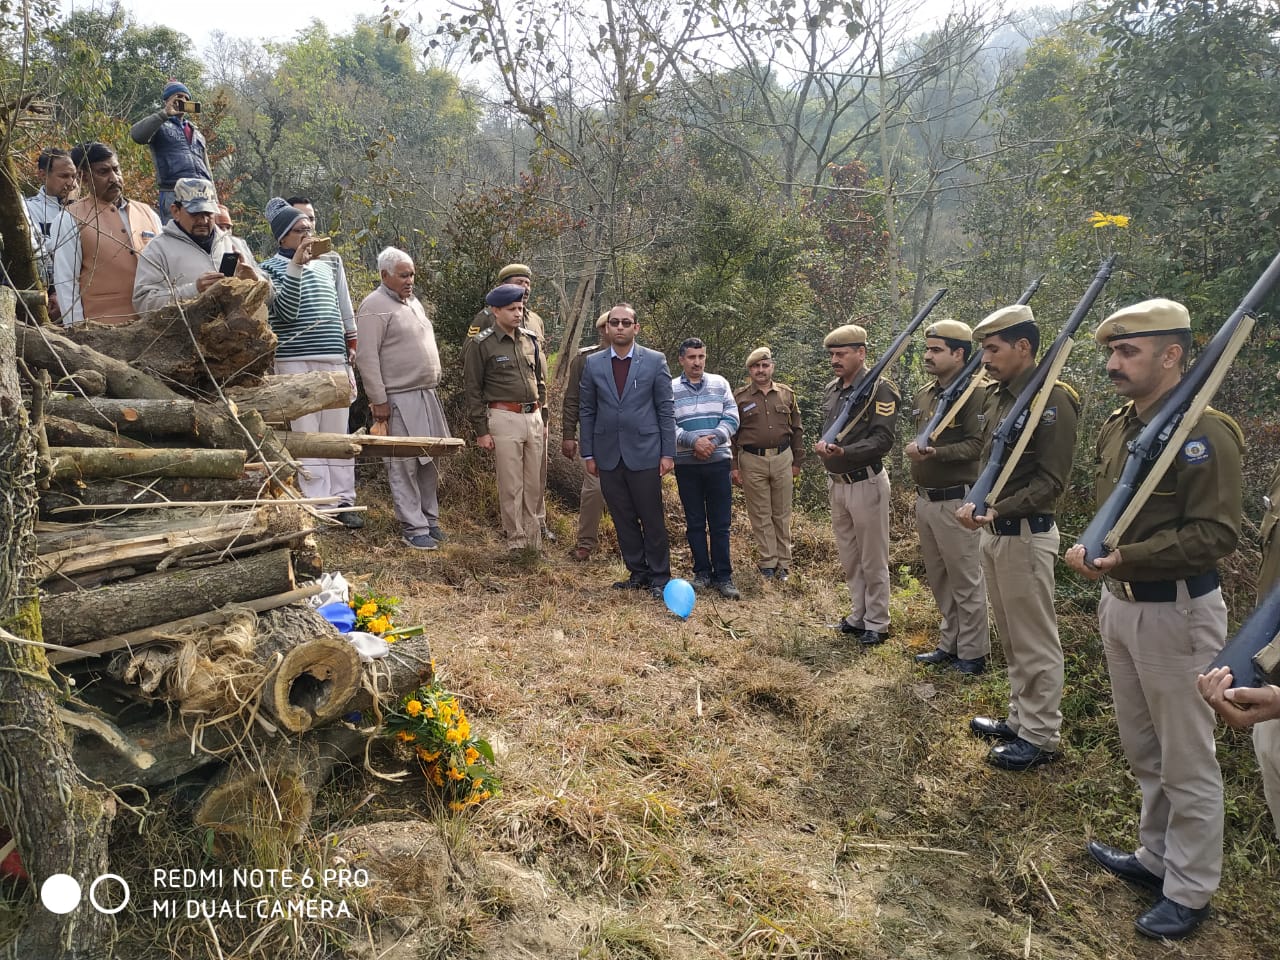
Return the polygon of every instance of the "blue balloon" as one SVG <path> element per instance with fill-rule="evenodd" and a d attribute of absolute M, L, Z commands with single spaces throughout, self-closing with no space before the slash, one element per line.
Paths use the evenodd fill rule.
<path fill-rule="evenodd" d="M 668 581 L 664 588 L 663 595 L 664 602 L 669 610 L 676 615 L 687 620 L 694 608 L 695 602 L 695 592 L 693 587 L 687 580 L 676 578 Z"/>

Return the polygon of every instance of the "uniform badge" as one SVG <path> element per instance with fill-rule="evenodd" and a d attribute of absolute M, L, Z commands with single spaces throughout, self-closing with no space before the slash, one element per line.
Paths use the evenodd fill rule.
<path fill-rule="evenodd" d="M 1199 464 L 1209 461 L 1211 450 L 1206 438 L 1198 438 L 1187 441 L 1182 450 L 1182 457 L 1189 464 Z"/>
<path fill-rule="evenodd" d="M 467 336 L 472 337 L 479 333 L 480 329 L 478 325 L 473 325 L 468 328 Z"/>
<path fill-rule="evenodd" d="M 1056 423 L 1057 415 L 1057 409 L 1055 405 L 1054 407 L 1045 408 L 1041 418 L 1041 424 L 1050 425 Z"/>
<path fill-rule="evenodd" d="M 919 419 L 921 412 L 921 408 L 917 407 L 912 410 L 911 415 L 912 419 Z"/>
<path fill-rule="evenodd" d="M 510 356 L 500 354 L 494 357 L 495 362 L 499 363 L 506 362 L 510 362 Z"/>
<path fill-rule="evenodd" d="M 887 402 L 876 402 L 876 415 L 884 417 L 888 417 L 893 415 L 896 409 L 896 402 L 891 401 Z"/>
<path fill-rule="evenodd" d="M 752 402 L 746 406 L 741 409 L 743 413 L 749 412 L 757 406 L 757 402 Z"/>

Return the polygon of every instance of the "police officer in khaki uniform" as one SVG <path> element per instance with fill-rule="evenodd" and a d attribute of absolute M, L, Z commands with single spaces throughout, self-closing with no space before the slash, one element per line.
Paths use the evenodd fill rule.
<path fill-rule="evenodd" d="M 1027 427 L 1034 431 L 1008 482 L 984 515 L 974 516 L 974 506 L 966 502 L 956 514 L 968 529 L 979 529 L 984 577 L 1009 673 L 1010 697 L 1008 719 L 975 717 L 969 726 L 976 735 L 999 741 L 990 751 L 988 761 L 1003 769 L 1022 771 L 1058 757 L 1064 668 L 1054 608 L 1054 568 L 1061 539 L 1053 515 L 1069 478 L 1078 418 L 1078 397 L 1072 389 L 1059 381 L 1053 385 L 1039 422 Z M 984 402 L 984 464 L 989 458 L 993 433 L 1034 373 L 1040 334 L 1030 307 L 1016 304 L 993 312 L 974 331 L 974 340 L 982 345 L 985 369 L 993 379 Z"/>
<path fill-rule="evenodd" d="M 548 341 L 545 334 L 545 324 L 541 317 L 529 307 L 529 297 L 531 289 L 531 269 L 523 263 L 512 263 L 505 266 L 498 272 L 497 285 L 512 284 L 522 287 L 524 291 L 524 311 L 522 325 L 536 336 L 545 358 L 548 348 Z M 542 538 L 554 542 L 556 535 L 546 526 L 546 505 L 545 494 L 547 470 L 547 463 L 545 458 L 541 470 L 540 484 L 541 494 L 538 506 L 537 515 Z M 469 339 L 493 326 L 494 318 L 491 308 L 487 305 L 474 317 L 468 332 Z"/>
<path fill-rule="evenodd" d="M 765 579 L 786 582 L 791 561 L 791 520 L 794 478 L 800 475 L 804 455 L 802 422 L 795 393 L 790 387 L 773 381 L 775 365 L 769 347 L 760 347 L 750 353 L 745 363 L 751 380 L 733 392 L 741 422 L 733 446 L 731 480 L 742 489 L 759 556 L 759 568 Z"/>
<path fill-rule="evenodd" d="M 1242 434 L 1231 419 L 1209 408 L 1201 418 L 1112 553 L 1087 563 L 1083 546 L 1075 545 L 1065 555 L 1069 566 L 1092 579 L 1104 578 L 1098 611 L 1121 741 L 1143 796 L 1137 852 L 1133 854 L 1090 840 L 1088 852 L 1108 871 L 1163 895 L 1136 922 L 1137 932 L 1153 938 L 1182 938 L 1194 931 L 1208 913 L 1208 903 L 1220 880 L 1223 848 L 1223 789 L 1215 752 L 1213 711 L 1196 693 L 1196 676 L 1224 645 L 1228 620 L 1215 563 L 1235 549 L 1240 531 Z M 1117 392 L 1130 400 L 1107 419 L 1097 439 L 1096 496 L 1101 505 L 1115 488 L 1128 455 L 1127 447 L 1180 381 L 1191 343 L 1191 322 L 1185 306 L 1166 299 L 1152 299 L 1116 311 L 1096 330 L 1095 339 L 1109 350 L 1106 370 Z"/>
<path fill-rule="evenodd" d="M 852 635 L 868 646 L 883 643 L 888 636 L 890 588 L 888 564 L 890 482 L 881 459 L 892 447 L 898 410 L 899 392 L 891 382 L 881 379 L 865 411 L 854 411 L 850 424 L 832 445 L 819 440 L 813 448 L 826 466 L 834 536 L 851 599 L 852 611 L 840 621 L 839 632 Z M 832 331 L 823 339 L 835 377 L 823 391 L 824 434 L 835 423 L 845 400 L 866 376 L 867 332 L 860 325 L 847 324 Z"/>
<path fill-rule="evenodd" d="M 485 299 L 495 318 L 495 325 L 469 339 L 464 350 L 464 398 L 479 448 L 494 451 L 501 518 L 509 549 L 540 548 L 541 536 L 536 514 L 541 493 L 542 462 L 545 458 L 546 422 L 546 394 L 545 363 L 537 336 L 522 325 L 524 289 L 508 283 L 491 290 Z"/>
<path fill-rule="evenodd" d="M 561 451 L 563 456 L 572 460 L 577 459 L 583 466 L 583 482 L 581 488 L 576 545 L 570 556 L 577 561 L 586 561 L 598 546 L 599 526 L 605 507 L 599 479 L 584 468 L 585 464 L 579 456 L 578 436 L 581 377 L 588 356 L 607 348 L 604 333 L 609 315 L 607 311 L 596 320 L 596 329 L 601 341 L 595 345 L 582 347 L 571 361 L 562 406 L 562 434 Z"/>
<path fill-rule="evenodd" d="M 1280 669 L 1271 673 L 1266 686 L 1231 688 L 1232 678 L 1229 668 L 1221 667 L 1197 678 L 1197 684 L 1201 694 L 1214 710 L 1234 729 L 1246 729 L 1252 726 L 1255 751 L 1263 781 L 1264 792 L 1272 817 L 1276 836 L 1280 840 Z M 1271 479 L 1268 492 L 1264 499 L 1265 512 L 1261 528 L 1262 561 L 1258 577 L 1257 598 L 1260 604 L 1280 582 L 1280 465 Z"/>
<path fill-rule="evenodd" d="M 990 648 L 989 620 L 978 535 L 962 526 L 955 514 L 979 472 L 978 466 L 983 444 L 981 413 L 985 393 L 979 388 L 972 391 L 947 428 L 928 447 L 918 448 L 914 439 L 905 447 L 917 493 L 915 508 L 926 575 L 942 618 L 938 649 L 914 657 L 918 663 L 951 667 L 968 676 L 983 673 Z M 970 326 L 950 318 L 928 325 L 925 332 L 924 370 L 937 378 L 915 393 L 913 415 L 917 434 L 927 425 L 935 412 L 940 394 L 957 379 L 974 350 Z"/>

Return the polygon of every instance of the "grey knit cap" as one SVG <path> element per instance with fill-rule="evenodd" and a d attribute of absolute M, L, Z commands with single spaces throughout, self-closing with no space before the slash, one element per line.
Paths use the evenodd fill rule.
<path fill-rule="evenodd" d="M 265 216 L 268 221 L 273 235 L 277 242 L 281 242 L 298 221 L 306 216 L 304 212 L 290 205 L 284 198 L 274 197 L 266 203 Z"/>

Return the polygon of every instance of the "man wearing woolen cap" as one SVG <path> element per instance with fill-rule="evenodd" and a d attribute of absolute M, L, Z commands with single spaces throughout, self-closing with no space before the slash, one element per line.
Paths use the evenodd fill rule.
<path fill-rule="evenodd" d="M 770 348 L 764 345 L 755 349 L 745 358 L 749 381 L 734 392 L 740 423 L 733 445 L 731 480 L 742 488 L 759 558 L 758 565 L 764 579 L 784 582 L 788 579 L 791 562 L 791 519 L 794 478 L 799 476 L 804 456 L 802 423 L 795 393 L 790 387 L 773 381 L 775 365 Z"/>
<path fill-rule="evenodd" d="M 989 618 L 978 536 L 961 525 L 955 514 L 979 473 L 978 463 L 982 450 L 982 392 L 974 389 L 947 427 L 923 449 L 913 440 L 905 447 L 917 493 L 915 509 L 926 575 L 942 618 L 937 649 L 915 656 L 916 662 L 955 669 L 964 674 L 975 675 L 984 672 L 990 647 Z M 936 378 L 916 392 L 912 413 L 915 431 L 919 433 L 932 419 L 941 393 L 955 381 L 969 360 L 974 348 L 971 328 L 958 320 L 944 319 L 925 327 L 924 370 Z"/>
<path fill-rule="evenodd" d="M 194 112 L 189 109 L 193 102 L 188 87 L 172 77 L 161 90 L 161 108 L 131 126 L 130 136 L 137 144 L 149 146 L 152 154 L 159 194 L 157 208 L 163 222 L 168 222 L 175 183 L 184 178 L 213 179 L 209 164 L 205 139 L 189 118 Z"/>
<path fill-rule="evenodd" d="M 1080 544 L 1067 551 L 1066 562 L 1085 577 L 1103 580 L 1098 612 L 1122 746 L 1143 795 L 1136 852 L 1132 853 L 1090 840 L 1087 851 L 1108 871 L 1159 896 L 1152 907 L 1136 919 L 1137 932 L 1149 937 L 1177 939 L 1191 934 L 1203 920 L 1220 879 L 1223 851 L 1223 787 L 1215 752 L 1213 710 L 1197 695 L 1197 676 L 1226 643 L 1227 612 L 1219 584 L 1216 562 L 1234 550 L 1240 533 L 1243 434 L 1228 416 L 1207 408 L 1112 553 L 1088 562 Z M 1183 304 L 1155 298 L 1116 311 L 1097 329 L 1094 339 L 1108 350 L 1107 373 L 1117 393 L 1130 401 L 1111 414 L 1097 437 L 1096 498 L 1100 506 L 1113 491 L 1129 454 L 1127 446 L 1161 408 L 1182 377 L 1191 344 L 1190 317 Z"/>
<path fill-rule="evenodd" d="M 1060 746 L 1061 708 L 1064 668 L 1054 606 L 1054 570 L 1060 538 L 1054 515 L 1069 478 L 1076 433 L 1079 404 L 1075 391 L 1060 381 L 1053 384 L 1039 422 L 1025 426 L 1032 436 L 1001 492 L 980 516 L 967 501 L 955 512 L 958 519 L 967 529 L 980 531 L 984 578 L 1009 674 L 1010 693 L 1008 718 L 975 717 L 969 726 L 974 734 L 997 742 L 987 756 L 994 766 L 1019 772 L 1057 759 Z M 983 349 L 984 365 L 994 382 L 987 388 L 983 412 L 984 447 L 980 469 L 990 457 L 993 434 L 1035 372 L 1040 333 L 1030 306 L 1016 304 L 994 311 L 974 329 L 974 339 Z"/>
<path fill-rule="evenodd" d="M 525 290 L 516 284 L 503 284 L 489 291 L 484 300 L 492 313 L 495 325 L 468 339 L 464 352 L 464 392 L 467 414 L 475 431 L 477 447 L 494 452 L 501 520 L 510 550 L 541 547 L 541 529 L 537 518 L 547 430 L 545 359 L 537 336 L 522 324 Z"/>
<path fill-rule="evenodd" d="M 890 577 L 888 567 L 890 483 L 881 458 L 893 447 L 899 396 L 896 386 L 883 378 L 874 390 L 865 412 L 854 411 L 854 418 L 831 445 L 820 439 L 813 448 L 826 467 L 834 536 L 851 599 L 851 613 L 840 620 L 839 632 L 853 636 L 866 647 L 883 643 L 889 634 Z M 835 376 L 823 393 L 823 434 L 834 424 L 848 397 L 866 376 L 867 332 L 862 326 L 847 324 L 829 332 L 823 341 Z"/>

